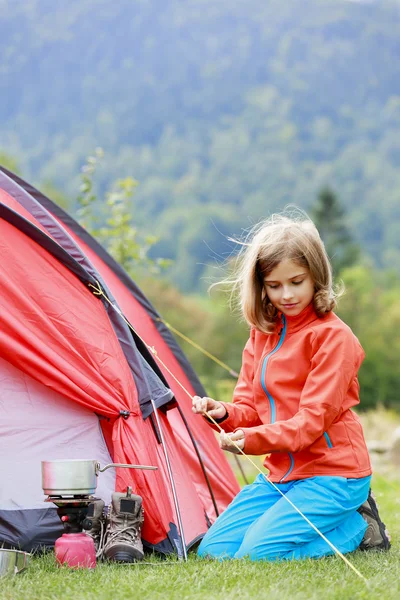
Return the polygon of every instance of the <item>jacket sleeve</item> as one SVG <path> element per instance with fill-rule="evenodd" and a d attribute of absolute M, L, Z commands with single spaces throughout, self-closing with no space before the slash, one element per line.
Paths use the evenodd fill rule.
<path fill-rule="evenodd" d="M 332 329 L 316 333 L 312 341 L 312 357 L 310 367 L 310 371 L 301 394 L 298 412 L 291 418 L 285 421 L 277 421 L 271 424 L 244 429 L 245 437 L 244 452 L 250 454 L 261 454 L 280 451 L 293 452 L 298 452 L 314 443 L 330 426 L 342 411 L 343 403 L 349 388 L 356 377 L 359 368 L 364 357 L 364 353 L 357 339 L 350 330 L 336 330 Z"/>
<path fill-rule="evenodd" d="M 252 328 L 249 339 L 244 347 L 242 358 L 242 365 L 237 384 L 234 391 L 232 403 L 222 403 L 225 407 L 228 415 L 218 421 L 222 429 L 227 432 L 231 432 L 238 428 L 247 427 L 253 427 L 262 424 L 255 407 L 253 397 L 253 383 L 255 367 L 254 366 L 254 346 L 255 332 Z M 217 428 L 211 424 L 214 429 L 218 429 Z"/>

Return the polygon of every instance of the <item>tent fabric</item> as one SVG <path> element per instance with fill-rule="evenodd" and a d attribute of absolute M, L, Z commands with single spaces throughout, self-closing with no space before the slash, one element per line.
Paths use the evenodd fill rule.
<path fill-rule="evenodd" d="M 193 370 L 168 329 L 163 323 L 158 314 L 136 285 L 123 270 L 92 237 L 67 214 L 32 186 L 13 174 L 3 169 L 3 174 L 8 176 L 5 181 L 0 170 L 0 184 L 6 187 L 16 183 L 19 187 L 19 193 L 23 189 L 54 216 L 63 225 L 91 259 L 108 284 L 118 296 L 118 301 L 126 315 L 137 330 L 148 342 L 156 347 L 159 356 L 192 394 L 206 395 Z M 238 485 L 226 461 L 222 455 L 227 474 L 221 479 L 221 453 L 214 437 L 206 424 L 192 413 L 190 400 L 166 371 L 165 375 L 180 405 L 180 411 L 191 430 L 189 434 L 181 416 L 174 411 L 168 417 L 174 421 L 173 428 L 181 443 L 192 456 L 192 462 L 196 467 L 191 474 L 201 496 L 204 500 L 207 512 L 213 521 L 218 511 L 214 510 L 216 502 L 223 509 L 238 490 Z M 208 490 L 204 496 L 204 478 L 197 467 L 198 459 L 196 452 L 200 455 L 203 468 L 207 467 L 207 478 L 211 483 L 212 493 Z M 196 449 L 191 442 L 189 436 L 195 437 Z M 158 365 L 151 365 L 159 373 Z"/>
<path fill-rule="evenodd" d="M 94 412 L 68 400 L 30 377 L 0 357 L 0 460 L 0 538 L 6 547 L 16 545 L 30 551 L 39 546 L 51 546 L 62 533 L 62 526 L 53 503 L 45 503 L 41 483 L 41 460 L 72 459 L 87 457 L 97 459 L 103 465 L 112 462 L 104 440 L 98 418 Z M 109 500 L 115 488 L 115 469 L 108 469 L 98 477 L 97 495 Z"/>
<path fill-rule="evenodd" d="M 95 458 L 103 465 L 112 462 L 101 429 L 98 416 L 92 411 L 68 399 L 35 380 L 0 357 L 0 455 L 2 459 L 0 463 L 0 505 L 3 510 L 43 509 L 43 491 L 41 485 L 41 460 L 76 459 L 84 457 Z M 115 469 L 109 469 L 98 475 L 97 493 L 109 501 L 115 488 Z"/>
<path fill-rule="evenodd" d="M 45 248 L 77 275 L 84 284 L 91 287 L 92 291 L 98 287 L 104 292 L 110 302 L 105 301 L 101 295 L 99 298 L 105 307 L 129 364 L 134 374 L 139 393 L 139 400 L 145 417 L 151 412 L 151 397 L 159 407 L 169 403 L 172 399 L 173 395 L 158 379 L 153 369 L 149 369 L 145 359 L 140 356 L 132 347 L 131 333 L 124 322 L 115 312 L 119 310 L 112 295 L 103 282 L 100 275 L 65 230 L 61 228 L 52 216 L 45 210 L 19 186 L 15 185 L 16 193 L 14 198 L 0 189 L 0 199 L 3 203 L 0 207 L 0 215 L 16 226 Z M 46 226 L 49 228 L 49 233 L 55 241 L 50 240 L 47 234 Z M 5 175 L 0 173 L 0 180 L 9 178 Z M 20 213 L 15 213 L 13 209 L 19 209 Z M 19 198 L 20 205 L 15 198 Z M 8 211 L 6 204 L 10 207 Z"/>
<path fill-rule="evenodd" d="M 0 355 L 11 364 L 60 394 L 111 420 L 112 427 L 113 455 L 115 462 L 157 465 L 161 461 L 154 448 L 152 432 L 145 428 L 140 409 L 134 380 L 101 302 L 86 289 L 71 272 L 20 231 L 6 222 L 0 220 L 0 252 L 3 259 L 0 264 L 0 279 L 2 283 L 2 293 L 0 297 L 1 324 L 0 337 Z M 159 497 L 169 495 L 162 476 L 155 477 L 152 472 L 137 471 L 133 483 L 130 469 L 117 469 L 117 488 L 123 489 L 132 484 L 142 496 L 147 497 L 148 511 L 147 526 L 160 533 L 155 538 L 155 543 L 165 538 L 166 530 L 158 516 L 164 512 L 163 521 L 169 524 L 173 519 L 172 510 L 167 510 L 168 504 L 159 506 L 150 489 L 156 490 Z M 128 420 L 120 418 L 121 410 L 131 414 Z M 26 258 L 30 256 L 35 256 L 34 264 Z M 135 443 L 137 435 L 142 444 Z M 129 447 L 129 461 L 126 455 Z M 164 466 L 160 463 L 160 473 Z"/>
<path fill-rule="evenodd" d="M 2 283 L 2 292 L 0 300 L 3 316 L 0 334 L 0 346 L 3 356 L 13 364 L 39 380 L 50 383 L 56 391 L 65 395 L 105 416 L 115 416 L 114 402 L 121 404 L 121 409 L 128 410 L 137 398 L 137 390 L 126 363 L 122 358 L 122 349 L 115 337 L 110 335 L 109 321 L 103 307 L 97 298 L 84 289 L 73 274 L 17 228 L 1 219 L 0 224 L 0 251 L 2 258 L 0 265 L 0 275 Z M 30 255 L 35 257 L 34 265 L 29 259 Z M 107 369 L 100 369 L 100 360 Z M 21 328 L 21 319 L 26 317 Z M 4 199 L 0 191 L 0 201 Z M 91 341 L 88 348 L 87 337 Z M 104 365 L 105 356 L 108 364 Z"/>
<path fill-rule="evenodd" d="M 48 504 L 44 509 L 32 509 L 2 510 L 0 507 L 0 536 L 2 548 L 15 548 L 30 552 L 40 549 L 53 547 L 56 540 L 63 532 L 61 523 L 54 505 Z"/>
<path fill-rule="evenodd" d="M 28 209 L 30 213 L 42 223 L 50 234 L 60 241 L 61 245 L 65 246 L 65 239 L 62 243 L 58 237 L 53 218 L 64 225 L 64 233 L 69 232 L 80 245 L 84 242 L 84 247 L 90 249 L 102 266 L 108 266 L 112 272 L 116 274 L 120 282 L 116 287 L 126 289 L 134 300 L 142 306 L 145 312 L 150 318 L 153 325 L 167 344 L 172 354 L 180 364 L 190 382 L 193 389 L 198 395 L 205 395 L 204 389 L 183 352 L 155 309 L 137 286 L 122 268 L 90 234 L 84 229 L 68 214 L 30 184 L 0 165 L 0 187 L 9 193 Z M 157 369 L 157 364 L 153 362 L 153 366 Z M 45 207 L 45 212 L 38 207 Z"/>
<path fill-rule="evenodd" d="M 103 417 L 100 421 L 102 435 L 113 461 L 157 465 L 157 472 L 117 469 L 115 489 L 122 491 L 129 485 L 143 497 L 146 514 L 143 536 L 147 546 L 163 551 L 178 551 L 181 543 L 176 525 L 177 520 L 164 452 L 150 406 L 150 399 L 170 410 L 159 414 L 173 473 L 184 529 L 185 543 L 189 546 L 202 537 L 209 523 L 215 519 L 216 511 L 222 511 L 238 490 L 238 485 L 223 454 L 218 447 L 213 432 L 191 412 L 191 402 L 167 371 L 155 362 L 145 345 L 154 345 L 167 366 L 191 393 L 204 393 L 191 367 L 166 328 L 161 326 L 157 314 L 126 274 L 84 230 L 30 185 L 5 170 L 0 171 L 0 250 L 5 259 L 0 266 L 0 281 L 5 292 L 0 301 L 0 357 L 22 373 L 51 390 L 55 404 L 60 398 L 79 405 L 81 409 Z M 95 296 L 87 285 L 94 280 L 99 283 L 115 307 Z M 9 531 L 14 527 L 11 512 L 0 502 L 0 523 L 4 523 L 4 511 L 10 516 Z M 121 315 L 121 310 L 145 342 L 129 330 Z M 27 415 L 25 423 L 27 432 L 31 424 Z M 34 534 L 29 538 L 39 544 L 39 538 Z M 31 502 L 26 511 L 37 510 Z"/>

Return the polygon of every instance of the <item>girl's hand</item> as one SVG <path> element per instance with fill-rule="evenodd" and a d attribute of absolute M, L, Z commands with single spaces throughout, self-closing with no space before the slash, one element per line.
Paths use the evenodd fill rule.
<path fill-rule="evenodd" d="M 243 450 L 245 441 L 245 436 L 243 430 L 238 430 L 232 433 L 220 432 L 220 439 L 219 444 L 222 449 L 231 452 L 235 454 L 241 454 L 240 450 Z M 235 442 L 236 446 L 232 444 L 232 440 Z"/>
<path fill-rule="evenodd" d="M 204 397 L 194 396 L 192 402 L 192 411 L 196 414 L 203 414 L 207 412 L 209 416 L 213 417 L 215 419 L 219 419 L 224 418 L 227 412 L 223 404 L 208 397 Z"/>

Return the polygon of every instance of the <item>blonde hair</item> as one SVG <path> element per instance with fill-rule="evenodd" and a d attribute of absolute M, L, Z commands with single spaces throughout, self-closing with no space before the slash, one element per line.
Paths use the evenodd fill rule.
<path fill-rule="evenodd" d="M 242 314 L 247 323 L 266 333 L 273 333 L 279 313 L 269 300 L 264 284 L 265 277 L 283 260 L 288 259 L 309 270 L 315 289 L 313 304 L 317 315 L 321 317 L 335 308 L 337 298 L 342 294 L 343 290 L 334 291 L 332 277 L 332 268 L 322 240 L 314 224 L 305 213 L 298 209 L 293 213 L 275 214 L 252 229 L 244 242 L 238 242 L 243 246 L 235 262 L 234 276 L 224 281 L 232 285 L 232 292 L 237 292 Z"/>

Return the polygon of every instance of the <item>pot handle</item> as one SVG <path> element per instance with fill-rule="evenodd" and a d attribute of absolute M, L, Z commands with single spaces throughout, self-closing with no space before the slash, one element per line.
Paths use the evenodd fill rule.
<path fill-rule="evenodd" d="M 99 463 L 97 463 L 96 466 L 96 474 L 99 472 L 103 472 L 107 469 L 113 467 L 117 467 L 134 469 L 151 470 L 156 470 L 159 468 L 155 466 L 137 465 L 131 465 L 119 463 L 112 463 L 108 464 L 102 468 L 101 468 Z"/>

